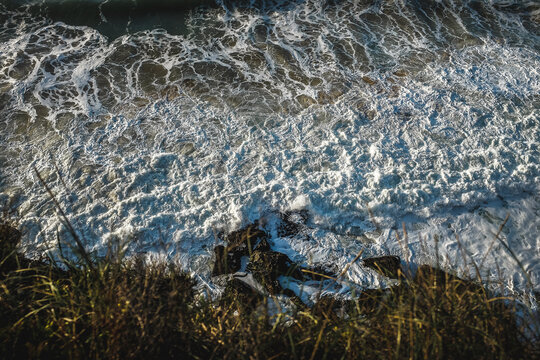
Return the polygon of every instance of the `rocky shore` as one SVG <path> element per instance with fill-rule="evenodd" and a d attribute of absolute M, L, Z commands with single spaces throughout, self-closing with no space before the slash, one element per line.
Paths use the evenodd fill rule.
<path fill-rule="evenodd" d="M 338 273 L 319 267 L 310 267 L 296 263 L 285 254 L 272 250 L 271 238 L 256 222 L 241 229 L 222 236 L 223 244 L 214 247 L 213 281 L 224 285 L 222 297 L 214 301 L 194 293 L 195 281 L 173 264 L 145 263 L 141 258 L 127 259 L 123 258 L 91 259 L 91 263 L 64 261 L 63 265 L 28 259 L 17 250 L 22 233 L 9 224 L 0 224 L 0 352 L 10 358 L 208 358 L 212 357 L 236 359 L 253 358 L 325 358 L 331 354 L 345 358 L 480 358 L 534 358 L 539 351 L 538 319 L 534 316 L 522 317 L 527 310 L 514 299 L 497 297 L 476 281 L 465 279 L 425 264 L 418 266 L 413 274 L 408 265 L 395 255 L 361 258 L 361 252 L 351 263 L 358 262 L 383 276 L 395 279 L 394 285 L 384 288 L 364 289 L 348 299 L 324 294 L 323 285 L 332 282 L 341 282 L 347 268 Z M 288 280 L 307 283 L 319 282 L 321 290 L 314 301 L 305 301 L 287 286 Z M 282 235 L 299 230 L 294 223 L 287 221 L 288 215 L 283 217 Z"/>

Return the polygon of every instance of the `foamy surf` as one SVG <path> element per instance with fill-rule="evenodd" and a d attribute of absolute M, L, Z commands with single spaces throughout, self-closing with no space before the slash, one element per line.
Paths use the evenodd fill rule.
<path fill-rule="evenodd" d="M 256 7 L 227 3 L 215 9 L 195 9 L 188 14 L 187 31 L 179 36 L 163 30 L 149 30 L 108 38 L 96 30 L 34 17 L 22 11 L 3 8 L 0 52 L 2 201 L 20 213 L 29 252 L 55 251 L 57 233 L 65 231 L 46 192 L 34 176 L 34 166 L 43 175 L 89 248 L 103 253 L 112 238 L 126 239 L 132 251 L 175 257 L 208 283 L 217 232 L 232 230 L 258 219 L 264 219 L 275 248 L 298 262 L 341 269 L 363 248 L 366 255 L 395 254 L 412 263 L 436 263 L 474 276 L 472 262 L 480 264 L 487 279 L 502 279 L 506 291 L 539 290 L 540 263 L 539 170 L 540 48 L 537 5 L 483 2 L 336 2 L 305 1 L 290 4 L 271 2 Z M 309 215 L 300 237 L 279 237 L 275 230 L 278 212 L 305 209 Z M 350 282 L 368 288 L 385 281 L 359 264 L 354 264 L 347 275 Z M 497 237 L 507 243 L 513 254 L 495 237 L 507 214 L 511 215 Z M 402 222 L 407 232 L 407 244 L 403 240 Z"/>

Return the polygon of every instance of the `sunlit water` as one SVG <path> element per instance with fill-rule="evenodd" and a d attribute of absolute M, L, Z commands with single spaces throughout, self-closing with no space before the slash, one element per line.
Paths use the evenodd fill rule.
<path fill-rule="evenodd" d="M 167 23 L 158 22 L 164 16 L 117 18 L 98 11 L 99 20 L 71 21 L 65 5 L 52 16 L 39 6 L 0 5 L 0 202 L 19 213 L 28 252 L 37 255 L 57 247 L 57 234 L 69 238 L 48 195 L 34 173 L 35 167 L 43 176 L 88 247 L 102 254 L 113 237 L 127 241 L 131 251 L 165 255 L 178 260 L 208 283 L 217 232 L 233 230 L 262 217 L 276 248 L 297 261 L 341 270 L 363 248 L 364 256 L 396 254 L 415 264 L 441 262 L 445 268 L 473 274 L 473 260 L 487 279 L 503 279 L 506 290 L 527 290 L 526 271 L 535 290 L 540 290 L 540 5 L 533 1 L 328 1 L 308 0 L 281 2 L 231 2 L 169 14 Z M 310 217 L 299 236 L 280 238 L 274 228 L 279 211 L 307 209 Z M 378 286 L 383 280 L 357 262 L 346 277 L 361 286 Z M 513 251 L 513 256 L 495 236 L 508 213 L 509 218 L 499 236 Z M 409 236 L 405 245 L 402 222 Z"/>

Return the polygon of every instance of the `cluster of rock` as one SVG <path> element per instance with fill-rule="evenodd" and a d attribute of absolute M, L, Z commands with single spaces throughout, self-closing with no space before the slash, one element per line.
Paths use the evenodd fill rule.
<path fill-rule="evenodd" d="M 321 267 L 306 267 L 294 262 L 285 254 L 272 250 L 267 233 L 255 223 L 224 236 L 225 244 L 214 247 L 215 259 L 212 276 L 217 277 L 228 276 L 222 300 L 226 301 L 233 299 L 253 309 L 271 295 L 286 295 L 296 306 L 304 308 L 307 306 L 290 289 L 282 287 L 279 280 L 281 276 L 291 277 L 299 281 L 319 281 L 330 280 L 339 281 L 339 276 Z M 320 296 L 310 311 L 316 312 L 331 309 L 334 315 L 343 315 L 354 308 L 365 313 L 371 313 L 384 305 L 389 295 L 405 291 L 412 285 L 419 285 L 442 291 L 450 287 L 457 292 L 481 293 L 485 291 L 481 285 L 459 278 L 440 269 L 425 265 L 419 266 L 414 277 L 404 270 L 399 256 L 382 256 L 363 259 L 362 264 L 389 278 L 400 280 L 398 284 L 388 289 L 365 289 L 352 300 L 344 300 L 329 296 Z M 22 235 L 17 229 L 5 224 L 0 224 L 0 279 L 8 273 L 21 267 L 28 267 L 35 263 L 21 255 L 16 249 Z M 300 228 L 297 222 L 291 220 L 291 216 L 302 216 L 302 214 L 282 214 L 282 225 L 278 232 L 279 236 L 290 236 L 298 233 Z"/>
<path fill-rule="evenodd" d="M 214 247 L 215 259 L 212 276 L 217 277 L 229 274 L 222 299 L 235 299 L 252 308 L 269 295 L 287 295 L 296 306 L 307 307 L 290 289 L 282 287 L 279 281 L 280 276 L 287 276 L 300 281 L 316 280 L 321 281 L 330 279 L 338 282 L 339 275 L 332 273 L 321 267 L 311 268 L 295 263 L 285 254 L 272 250 L 267 233 L 255 223 L 224 236 L 226 244 Z M 332 309 L 335 315 L 344 315 L 354 307 L 365 313 L 370 313 L 383 305 L 390 293 L 395 293 L 406 289 L 413 284 L 438 288 L 442 291 L 450 286 L 460 291 L 483 291 L 482 286 L 428 265 L 420 265 L 413 277 L 402 265 L 402 260 L 397 256 L 390 255 L 362 259 L 362 265 L 371 269 L 388 278 L 400 280 L 398 284 L 388 289 L 365 289 L 353 300 L 345 300 L 330 296 L 319 296 L 311 310 L 316 312 L 320 309 Z M 278 236 L 289 236 L 299 232 L 298 222 L 290 221 L 291 214 L 286 213 L 281 216 L 282 225 L 278 230 Z"/>
<path fill-rule="evenodd" d="M 281 276 L 289 276 L 298 280 L 310 280 L 314 275 L 312 269 L 306 269 L 295 263 L 285 254 L 271 250 L 268 234 L 259 228 L 256 223 L 231 233 L 225 237 L 226 246 L 219 245 L 214 248 L 215 258 L 214 266 L 212 272 L 212 276 L 217 276 L 237 273 L 244 269 L 249 274 L 264 288 L 265 292 L 274 295 L 283 291 L 278 279 Z M 243 259 L 247 259 L 247 265 L 242 270 L 242 265 Z M 301 270 L 311 270 L 310 274 Z"/>

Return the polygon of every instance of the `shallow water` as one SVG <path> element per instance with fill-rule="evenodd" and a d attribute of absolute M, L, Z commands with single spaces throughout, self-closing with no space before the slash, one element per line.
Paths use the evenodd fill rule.
<path fill-rule="evenodd" d="M 19 7 L 7 2 L 0 7 L 0 201 L 18 211 L 27 234 L 27 250 L 35 255 L 56 247 L 57 232 L 66 232 L 33 168 L 39 169 L 90 249 L 103 253 L 112 237 L 126 239 L 131 250 L 175 257 L 202 279 L 208 281 L 216 232 L 232 230 L 262 217 L 273 237 L 274 246 L 300 262 L 342 269 L 363 248 L 366 256 L 393 253 L 416 264 L 441 262 L 447 268 L 472 274 L 472 262 L 479 263 L 486 278 L 503 280 L 506 291 L 527 289 L 526 270 L 535 290 L 540 291 L 540 154 L 540 7 L 536 2 L 506 1 L 303 1 L 287 2 L 221 2 L 216 6 L 178 10 L 178 24 L 131 13 L 127 21 L 101 13 L 98 21 L 81 24 L 65 4 L 54 17 L 43 5 Z M 278 211 L 308 209 L 309 218 L 301 236 L 280 238 L 275 231 Z M 357 263 L 347 275 L 351 283 L 374 287 L 385 281 Z M 511 248 L 522 267 L 495 236 L 508 213 L 509 217 L 499 236 Z M 396 231 L 403 238 L 402 222 L 408 231 L 407 245 L 397 240 Z"/>

